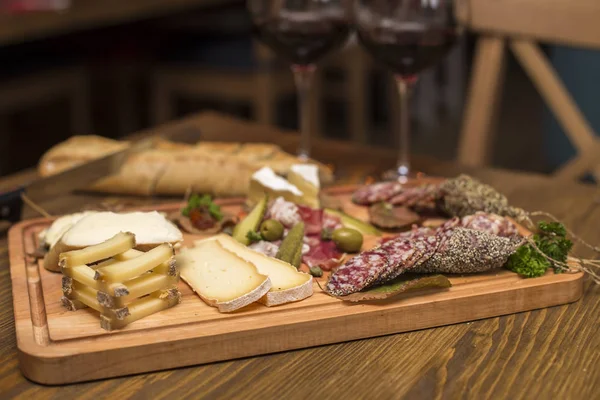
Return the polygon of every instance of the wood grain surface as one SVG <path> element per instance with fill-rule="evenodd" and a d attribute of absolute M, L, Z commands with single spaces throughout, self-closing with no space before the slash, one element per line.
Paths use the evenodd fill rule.
<path fill-rule="evenodd" d="M 59 387 L 37 385 L 25 379 L 19 370 L 17 355 L 6 238 L 0 238 L 0 393 L 2 398 L 28 397 L 41 398 L 93 398 L 102 397 L 137 398 L 232 398 L 239 397 L 264 399 L 347 398 L 426 398 L 589 399 L 596 397 L 600 382 L 600 288 L 586 281 L 582 299 L 572 304 L 496 318 L 327 346 L 167 371 Z M 531 210 L 543 209 L 556 215 L 575 231 L 593 243 L 600 243 L 598 193 L 594 186 L 560 183 L 539 175 L 484 169 L 475 170 L 416 157 L 415 167 L 432 175 L 452 176 L 460 172 L 468 172 L 503 191 L 515 205 Z M 317 157 L 335 164 L 343 181 L 358 181 L 393 164 L 394 152 L 326 141 L 329 151 L 325 151 L 323 142 L 315 142 Z M 257 132 L 259 128 L 213 114 L 207 114 L 186 121 L 226 140 L 229 131 L 235 136 Z M 77 210 L 87 205 L 103 203 L 107 198 L 71 194 L 41 204 L 51 213 L 58 214 Z M 271 139 L 292 147 L 296 138 L 265 129 L 273 135 Z M 172 200 L 127 198 L 129 205 Z M 583 257 L 592 255 L 578 244 L 574 250 Z M 16 181 L 28 179 L 34 174 L 23 174 Z M 28 209 L 26 215 L 36 216 Z"/>

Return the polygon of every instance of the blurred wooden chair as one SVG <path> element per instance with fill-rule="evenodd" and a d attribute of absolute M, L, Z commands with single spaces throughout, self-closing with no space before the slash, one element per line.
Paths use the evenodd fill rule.
<path fill-rule="evenodd" d="M 276 112 L 277 100 L 284 96 L 294 95 L 295 89 L 293 77 L 290 70 L 277 64 L 271 52 L 262 46 L 255 43 L 253 47 L 254 51 L 254 64 L 245 68 L 237 68 L 203 64 L 164 64 L 155 68 L 151 78 L 152 94 L 152 104 L 151 115 L 156 125 L 175 118 L 175 102 L 177 97 L 184 96 L 194 98 L 202 97 L 227 101 L 241 101 L 249 104 L 256 120 L 261 123 L 275 125 L 277 116 Z M 317 107 L 313 107 L 317 113 Z"/>
<path fill-rule="evenodd" d="M 600 0 L 580 0 L 576 1 L 562 0 L 506 0 L 499 2 L 484 0 L 464 0 L 457 3 L 456 11 L 457 17 L 463 26 L 481 34 L 477 42 L 473 70 L 458 151 L 458 161 L 471 166 L 481 166 L 489 164 L 494 140 L 494 127 L 502 90 L 506 48 L 510 48 L 563 128 L 579 154 L 554 173 L 558 178 L 577 179 L 589 171 L 600 177 L 600 141 L 572 98 L 549 61 L 536 42 L 563 44 L 600 49 Z"/>

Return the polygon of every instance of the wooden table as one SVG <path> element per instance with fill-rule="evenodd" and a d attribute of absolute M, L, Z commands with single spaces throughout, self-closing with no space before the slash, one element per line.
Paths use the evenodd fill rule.
<path fill-rule="evenodd" d="M 597 395 L 600 377 L 600 288 L 586 280 L 583 298 L 574 304 L 439 328 L 201 366 L 61 387 L 46 387 L 27 381 L 19 372 L 14 328 L 6 238 L 0 238 L 0 392 L 2 396 L 55 397 L 181 398 L 188 397 L 230 398 L 243 395 L 249 398 L 402 398 L 525 398 L 590 399 Z M 600 244 L 600 211 L 596 188 L 573 183 L 562 186 L 544 176 L 488 169 L 470 170 L 446 163 L 417 157 L 415 164 L 418 169 L 430 174 L 452 176 L 460 172 L 467 172 L 496 187 L 507 195 L 514 204 L 530 210 L 542 209 L 554 214 L 592 243 Z M 316 156 L 337 166 L 344 181 L 357 181 L 393 163 L 394 154 L 386 150 L 365 148 L 339 142 L 321 140 L 315 143 Z M 206 136 L 237 140 L 241 137 L 262 140 L 272 139 L 290 150 L 296 144 L 297 137 L 213 114 L 204 114 L 163 129 L 177 129 L 183 126 L 199 127 Z M 41 204 L 52 213 L 77 211 L 83 204 L 98 203 L 106 198 L 72 194 Z M 0 188 L 30 180 L 35 173 L 27 172 L 16 177 L 0 180 Z M 591 255 L 577 245 L 575 250 L 585 256 Z M 140 203 L 158 200 L 128 199 Z"/>

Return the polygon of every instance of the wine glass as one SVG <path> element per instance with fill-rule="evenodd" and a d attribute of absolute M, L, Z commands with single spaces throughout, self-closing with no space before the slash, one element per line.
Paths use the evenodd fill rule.
<path fill-rule="evenodd" d="M 400 97 L 400 114 L 399 151 L 396 167 L 384 174 L 384 178 L 406 182 L 411 175 L 410 162 L 410 122 L 408 102 L 411 90 L 417 80 L 418 73 L 440 61 L 450 50 L 457 36 L 457 28 L 453 16 L 453 0 L 354 0 L 355 25 L 360 42 L 376 60 L 393 72 Z"/>
<path fill-rule="evenodd" d="M 346 41 L 350 32 L 351 16 L 351 0 L 248 0 L 247 5 L 253 21 L 255 34 L 257 38 L 269 47 L 277 54 L 290 62 L 298 93 L 298 107 L 300 126 L 300 145 L 298 151 L 298 156 L 303 159 L 307 159 L 310 155 L 311 118 L 309 114 L 309 95 L 313 75 L 318 61 L 332 50 L 342 46 Z"/>

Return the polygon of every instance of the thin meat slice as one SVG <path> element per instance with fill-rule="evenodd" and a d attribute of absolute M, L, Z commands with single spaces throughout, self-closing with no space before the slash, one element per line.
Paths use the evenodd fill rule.
<path fill-rule="evenodd" d="M 322 230 L 323 224 L 323 216 L 324 214 L 322 209 L 314 209 L 310 207 L 302 205 L 297 205 L 299 215 L 305 225 L 305 235 L 320 235 Z"/>
<path fill-rule="evenodd" d="M 310 267 L 319 266 L 322 270 L 329 271 L 333 268 L 339 265 L 342 254 L 338 250 L 334 242 L 332 241 L 322 241 L 313 241 L 309 244 L 310 248 L 308 252 L 303 255 L 302 261 Z"/>
<path fill-rule="evenodd" d="M 381 182 L 366 186 L 363 187 L 354 192 L 352 199 L 354 203 L 362 205 L 368 205 L 387 200 L 399 193 L 403 190 L 403 186 L 400 182 L 393 181 Z"/>
<path fill-rule="evenodd" d="M 516 225 L 507 218 L 496 214 L 481 212 L 474 213 L 476 214 L 463 217 L 460 224 L 465 228 L 488 232 L 497 236 L 506 237 L 512 237 L 518 235 L 518 231 Z"/>
<path fill-rule="evenodd" d="M 326 291 L 330 294 L 336 296 L 342 296 L 357 292 L 367 287 L 378 279 L 383 272 L 388 268 L 389 260 L 387 253 L 379 248 L 375 248 L 364 252 L 351 258 L 333 272 L 329 278 L 326 287 Z"/>

